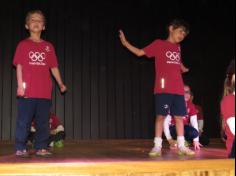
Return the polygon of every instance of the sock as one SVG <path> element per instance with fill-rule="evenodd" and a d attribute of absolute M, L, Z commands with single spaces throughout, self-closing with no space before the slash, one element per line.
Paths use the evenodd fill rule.
<path fill-rule="evenodd" d="M 160 137 L 155 137 L 154 140 L 154 147 L 158 147 L 162 148 L 162 138 Z"/>
<path fill-rule="evenodd" d="M 177 140 L 178 148 L 179 148 L 185 147 L 185 143 L 184 145 L 185 142 L 185 140 L 184 136 L 177 136 Z"/>

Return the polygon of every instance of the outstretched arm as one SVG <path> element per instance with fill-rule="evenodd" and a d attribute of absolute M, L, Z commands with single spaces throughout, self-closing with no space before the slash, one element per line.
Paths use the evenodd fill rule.
<path fill-rule="evenodd" d="M 60 90 L 63 94 L 67 89 L 63 82 L 62 81 L 58 67 L 53 67 L 55 68 L 51 68 L 52 74 L 54 77 L 56 81 L 60 88 Z"/>
<path fill-rule="evenodd" d="M 143 50 L 136 47 L 130 44 L 127 40 L 122 30 L 120 30 L 119 33 L 119 35 L 122 45 L 126 48 L 131 52 L 137 56 L 140 57 L 145 55 L 145 52 Z"/>

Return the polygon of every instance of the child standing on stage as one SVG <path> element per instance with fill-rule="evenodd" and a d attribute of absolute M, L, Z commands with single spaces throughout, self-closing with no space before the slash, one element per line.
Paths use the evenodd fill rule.
<path fill-rule="evenodd" d="M 162 146 L 162 137 L 164 118 L 170 113 L 175 119 L 176 123 L 177 133 L 178 153 L 181 155 L 194 155 L 195 153 L 184 145 L 185 141 L 184 137 L 183 118 L 186 114 L 186 107 L 184 97 L 184 86 L 182 78 L 182 73 L 189 70 L 182 64 L 181 55 L 181 51 L 179 43 L 186 37 L 189 32 L 188 24 L 181 20 L 173 20 L 168 26 L 169 37 L 165 40 L 158 39 L 153 42 L 149 45 L 142 49 L 137 48 L 129 43 L 126 38 L 123 32 L 120 29 L 120 39 L 123 46 L 136 55 L 140 57 L 145 55 L 150 58 L 155 58 L 155 67 L 156 73 L 154 93 L 155 95 L 156 122 L 155 127 L 155 131 L 154 146 L 149 155 L 152 157 L 161 156 Z"/>
<path fill-rule="evenodd" d="M 36 156 L 48 157 L 52 154 L 47 150 L 49 135 L 49 124 L 48 117 L 50 112 L 51 102 L 52 85 L 50 71 L 58 84 L 61 92 L 66 92 L 66 87 L 62 82 L 58 66 L 57 59 L 53 45 L 45 40 L 41 39 L 41 34 L 44 29 L 45 31 L 45 15 L 39 10 L 35 10 L 28 12 L 25 22 L 25 27 L 29 32 L 29 38 L 22 40 L 18 45 L 15 54 L 13 63 L 16 68 L 17 84 L 18 108 L 18 112 L 16 126 L 16 142 L 15 146 L 16 150 L 16 156 L 21 157 L 30 157 L 26 147 L 27 139 L 30 129 L 33 116 L 34 117 L 36 128 L 35 142 L 34 146 L 36 150 Z"/>
<path fill-rule="evenodd" d="M 235 156 L 235 60 L 233 60 L 229 66 L 227 73 L 224 85 L 224 95 L 221 102 L 221 113 L 223 117 L 225 124 L 225 132 L 227 137 L 226 142 L 226 146 L 228 155 L 230 158 L 234 158 Z"/>

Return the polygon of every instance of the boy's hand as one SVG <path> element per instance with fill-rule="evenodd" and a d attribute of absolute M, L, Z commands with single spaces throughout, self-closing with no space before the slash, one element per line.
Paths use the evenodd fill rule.
<path fill-rule="evenodd" d="M 185 67 L 182 62 L 181 65 L 180 63 L 182 73 L 186 73 L 189 72 L 189 68 Z"/>
<path fill-rule="evenodd" d="M 193 141 L 193 145 L 195 150 L 200 150 L 200 149 L 202 146 L 203 145 L 199 143 L 201 142 L 196 141 Z"/>
<path fill-rule="evenodd" d="M 126 38 L 122 30 L 119 30 L 119 34 L 120 40 L 123 46 L 126 46 L 127 42 Z"/>
<path fill-rule="evenodd" d="M 61 83 L 60 88 L 61 93 L 67 92 L 66 91 L 67 89 L 65 85 L 63 83 L 62 85 Z"/>
<path fill-rule="evenodd" d="M 19 86 L 17 89 L 17 96 L 23 97 L 25 94 L 25 88 L 23 86 Z"/>
<path fill-rule="evenodd" d="M 185 73 L 189 72 L 189 68 L 184 68 L 186 69 L 183 69 L 184 74 Z"/>

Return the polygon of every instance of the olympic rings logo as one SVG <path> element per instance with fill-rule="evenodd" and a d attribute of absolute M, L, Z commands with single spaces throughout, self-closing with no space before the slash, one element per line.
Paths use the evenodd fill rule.
<path fill-rule="evenodd" d="M 29 54 L 29 58 L 32 60 L 30 61 L 37 62 L 37 61 L 42 62 L 44 59 L 45 61 L 45 53 L 44 52 L 40 53 L 38 52 L 34 52 L 30 51 Z"/>
<path fill-rule="evenodd" d="M 180 53 L 168 51 L 167 53 L 166 51 L 166 57 L 173 61 L 178 61 L 179 63 L 180 59 Z"/>

